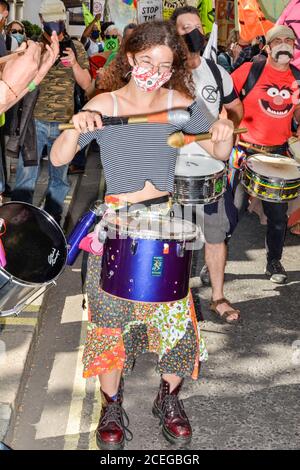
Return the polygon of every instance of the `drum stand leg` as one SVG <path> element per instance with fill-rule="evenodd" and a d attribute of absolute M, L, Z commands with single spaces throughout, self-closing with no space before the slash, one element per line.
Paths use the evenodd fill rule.
<path fill-rule="evenodd" d="M 56 282 L 52 281 L 51 283 L 46 286 L 45 290 L 41 291 L 43 287 L 40 288 L 37 294 L 34 298 L 31 298 L 32 294 L 30 294 L 13 308 L 9 310 L 3 311 L 0 310 L 0 317 L 13 316 L 19 316 L 19 315 L 26 307 L 30 305 L 36 300 L 43 294 L 47 292 L 51 287 L 56 286 Z M 27 303 L 28 299 L 31 301 Z"/>

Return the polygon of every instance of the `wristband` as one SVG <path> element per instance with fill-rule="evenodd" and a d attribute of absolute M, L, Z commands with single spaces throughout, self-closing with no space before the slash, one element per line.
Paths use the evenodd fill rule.
<path fill-rule="evenodd" d="M 27 89 L 28 87 L 29 92 L 33 92 L 36 88 L 36 83 L 35 85 L 34 81 L 31 81 L 28 86 Z"/>

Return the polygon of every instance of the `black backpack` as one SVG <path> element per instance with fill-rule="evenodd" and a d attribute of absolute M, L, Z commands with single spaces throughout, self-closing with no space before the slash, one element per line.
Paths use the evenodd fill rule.
<path fill-rule="evenodd" d="M 222 77 L 221 73 L 218 67 L 214 61 L 210 59 L 205 59 L 207 64 L 209 67 L 215 79 L 217 86 L 217 92 L 219 92 L 220 96 L 219 109 L 219 113 L 221 113 L 224 101 L 224 93 Z"/>
<path fill-rule="evenodd" d="M 263 61 L 254 62 L 251 67 L 249 73 L 245 82 L 240 92 L 239 96 L 241 101 L 243 101 L 249 93 L 254 87 L 262 73 L 266 64 L 266 60 L 261 60 Z M 290 68 L 293 75 L 295 79 L 298 83 L 299 86 L 300 82 L 300 70 L 291 64 L 290 63 Z"/>

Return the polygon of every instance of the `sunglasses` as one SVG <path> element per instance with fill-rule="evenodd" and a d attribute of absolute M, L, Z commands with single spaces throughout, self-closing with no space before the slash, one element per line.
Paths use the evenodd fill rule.
<path fill-rule="evenodd" d="M 105 39 L 116 39 L 119 37 L 116 35 L 105 35 Z"/>
<path fill-rule="evenodd" d="M 24 30 L 17 30 L 13 29 L 12 31 L 11 29 L 11 34 L 18 34 L 16 33 L 24 34 Z"/>

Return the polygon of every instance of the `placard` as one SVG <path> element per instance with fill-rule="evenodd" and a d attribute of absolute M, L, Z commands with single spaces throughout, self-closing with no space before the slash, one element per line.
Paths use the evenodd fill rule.
<path fill-rule="evenodd" d="M 137 6 L 138 23 L 142 23 L 157 20 L 162 20 L 162 0 L 139 0 Z"/>
<path fill-rule="evenodd" d="M 185 6 L 187 5 L 187 1 L 185 0 L 163 0 L 163 19 L 165 20 L 169 20 L 173 13 L 175 9 L 179 7 Z"/>
<path fill-rule="evenodd" d="M 100 14 L 101 16 L 100 20 L 102 21 L 105 19 L 103 18 L 104 14 L 105 0 L 94 0 L 93 5 L 93 14 L 95 15 Z"/>

